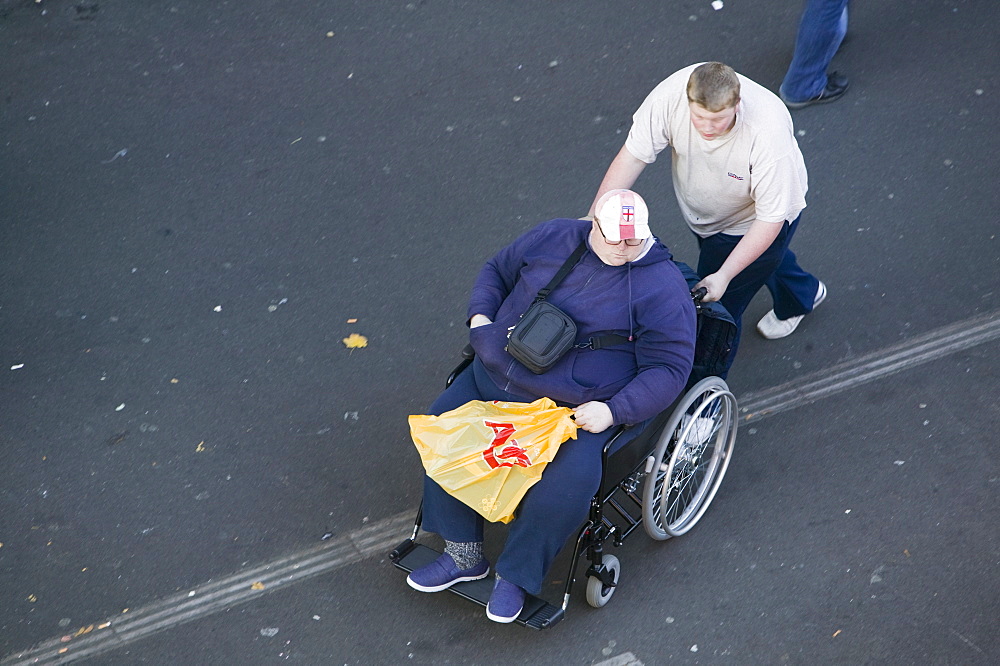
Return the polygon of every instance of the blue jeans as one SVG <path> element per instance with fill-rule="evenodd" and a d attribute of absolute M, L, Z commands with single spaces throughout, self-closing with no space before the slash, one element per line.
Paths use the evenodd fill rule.
<path fill-rule="evenodd" d="M 599 487 L 601 478 L 601 455 L 604 445 L 617 429 L 613 426 L 598 435 L 578 429 L 577 438 L 563 443 L 552 462 L 547 465 L 540 481 L 531 487 L 519 505 L 515 519 L 510 523 L 506 544 L 495 566 L 496 572 L 503 578 L 533 594 L 539 594 L 546 574 L 561 549 L 587 518 L 591 499 Z M 455 542 L 483 542 L 484 520 L 478 513 L 450 495 L 425 474 L 423 504 L 423 529 Z M 498 400 L 531 401 L 523 396 L 515 396 L 500 389 L 488 376 L 478 358 L 434 402 L 428 413 L 436 415 L 456 408 L 471 400 Z M 637 424 L 615 442 L 615 450 L 637 435 L 645 424 Z"/>
<path fill-rule="evenodd" d="M 782 98 L 792 102 L 803 102 L 820 95 L 827 85 L 827 68 L 846 34 L 848 17 L 848 0 L 807 0 L 801 19 L 792 60 L 780 88 Z"/>
<path fill-rule="evenodd" d="M 811 312 L 819 284 L 818 279 L 803 270 L 798 264 L 795 255 L 788 247 L 799 221 L 797 217 L 791 224 L 787 223 L 766 251 L 732 280 L 720 301 L 736 322 L 737 331 L 724 371 L 720 375 L 725 378 L 737 352 L 741 336 L 743 313 L 761 286 L 767 286 L 773 300 L 775 315 L 781 320 Z M 701 277 L 717 272 L 743 237 L 719 233 L 705 238 L 698 237 L 700 252 L 697 272 Z"/>

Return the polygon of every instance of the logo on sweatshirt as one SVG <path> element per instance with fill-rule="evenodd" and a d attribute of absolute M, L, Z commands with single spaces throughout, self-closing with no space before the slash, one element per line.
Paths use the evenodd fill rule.
<path fill-rule="evenodd" d="M 744 178 L 735 174 L 731 172 L 728 172 L 728 176 L 732 178 L 743 182 Z"/>

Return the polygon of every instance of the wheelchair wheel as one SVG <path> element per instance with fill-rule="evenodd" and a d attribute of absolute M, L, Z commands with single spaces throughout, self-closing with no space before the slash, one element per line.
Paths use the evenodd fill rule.
<path fill-rule="evenodd" d="M 615 586 L 607 586 L 602 583 L 601 579 L 595 576 L 590 576 L 587 581 L 586 596 L 588 604 L 595 608 L 601 608 L 609 601 L 616 588 Z M 613 581 L 617 583 L 619 579 L 620 571 L 620 562 L 616 556 L 608 554 L 603 554 L 603 563 L 605 568 L 611 572 Z"/>
<path fill-rule="evenodd" d="M 645 531 L 656 541 L 684 534 L 694 526 L 708 508 L 726 472 L 733 450 L 737 427 L 737 408 L 735 398 L 722 378 L 708 377 L 691 388 L 680 401 L 664 427 L 653 453 L 654 463 L 644 482 L 643 497 L 643 522 Z"/>

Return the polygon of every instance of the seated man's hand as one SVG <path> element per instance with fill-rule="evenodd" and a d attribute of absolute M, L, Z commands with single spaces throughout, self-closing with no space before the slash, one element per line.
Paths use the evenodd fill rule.
<path fill-rule="evenodd" d="M 596 433 L 602 432 L 613 424 L 613 417 L 610 409 L 605 402 L 591 401 L 577 407 L 574 415 L 577 426 L 589 432 Z"/>

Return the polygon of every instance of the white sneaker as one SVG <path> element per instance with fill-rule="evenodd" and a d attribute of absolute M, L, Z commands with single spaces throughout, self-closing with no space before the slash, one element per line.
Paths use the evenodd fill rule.
<path fill-rule="evenodd" d="M 794 316 L 784 320 L 777 319 L 773 308 L 761 319 L 757 325 L 757 330 L 765 339 L 779 339 L 788 336 L 795 330 L 805 315 Z M 826 285 L 820 281 L 814 301 L 813 309 L 825 300 L 827 293 Z"/>

